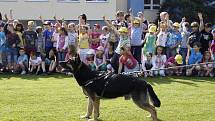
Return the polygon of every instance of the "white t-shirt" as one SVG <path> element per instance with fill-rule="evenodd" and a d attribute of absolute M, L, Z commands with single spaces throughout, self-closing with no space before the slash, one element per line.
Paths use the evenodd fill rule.
<path fill-rule="evenodd" d="M 168 32 L 161 32 L 157 35 L 157 39 L 156 44 L 157 46 L 161 46 L 165 47 L 166 45 L 167 38 Z"/>
<path fill-rule="evenodd" d="M 76 41 L 78 37 L 78 33 L 73 32 L 75 33 L 69 32 L 68 33 L 68 39 L 69 37 L 68 44 L 71 45 L 75 45 Z"/>
<path fill-rule="evenodd" d="M 29 60 L 30 64 L 31 65 L 38 64 L 42 62 L 42 61 L 41 57 L 37 57 L 36 59 L 32 59 L 30 56 L 30 62 Z"/>
<path fill-rule="evenodd" d="M 59 35 L 59 33 L 54 32 L 52 36 L 54 41 L 53 43 L 53 47 L 56 47 L 57 46 L 57 42 Z"/>

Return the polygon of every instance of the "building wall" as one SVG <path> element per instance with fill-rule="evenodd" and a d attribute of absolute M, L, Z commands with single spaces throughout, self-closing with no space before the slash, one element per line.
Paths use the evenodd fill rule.
<path fill-rule="evenodd" d="M 14 18 L 16 19 L 27 20 L 32 19 L 36 20 L 39 19 L 39 16 L 42 15 L 44 19 L 53 19 L 54 14 L 55 15 L 59 18 L 63 18 L 66 20 L 77 20 L 77 17 L 81 14 L 86 13 L 88 18 L 88 20 L 101 20 L 103 15 L 105 15 L 109 17 L 109 19 L 113 19 L 115 18 L 116 6 L 116 0 L 108 0 L 108 2 L 86 2 L 86 0 L 79 0 L 79 2 L 57 2 L 57 0 L 50 0 L 47 2 L 26 2 L 26 0 L 18 0 L 15 2 L 0 2 L 0 10 L 3 14 L 5 13 L 9 14 L 9 10 L 11 7 L 14 11 Z"/>
<path fill-rule="evenodd" d="M 157 20 L 159 10 L 144 10 L 144 15 L 146 19 L 150 22 L 155 22 L 156 18 Z"/>
<path fill-rule="evenodd" d="M 116 10 L 119 11 L 123 11 L 127 12 L 127 8 L 128 4 L 127 0 L 116 0 Z"/>

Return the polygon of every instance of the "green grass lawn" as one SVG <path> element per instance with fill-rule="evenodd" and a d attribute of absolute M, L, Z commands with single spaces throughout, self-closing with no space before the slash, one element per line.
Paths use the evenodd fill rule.
<path fill-rule="evenodd" d="M 78 116 L 85 114 L 87 99 L 82 93 L 81 89 L 73 78 L 60 75 L 40 76 L 32 76 L 28 75 L 24 76 L 12 75 L 0 75 L 0 121 L 81 121 Z M 160 121 L 215 121 L 215 78 L 183 77 L 167 77 L 163 78 L 149 78 L 146 80 L 152 84 L 161 101 L 161 107 L 157 109 L 158 115 Z M 101 113 L 100 117 L 101 121 L 150 121 L 150 118 L 147 118 L 148 113 L 145 111 L 140 109 L 131 101 L 124 100 L 124 98 L 119 98 L 112 100 L 101 100 Z"/>

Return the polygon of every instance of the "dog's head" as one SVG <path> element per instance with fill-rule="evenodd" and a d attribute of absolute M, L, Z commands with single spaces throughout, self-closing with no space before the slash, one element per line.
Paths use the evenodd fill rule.
<path fill-rule="evenodd" d="M 72 72 L 76 72 L 80 67 L 82 63 L 78 54 L 75 55 L 75 56 L 71 58 L 66 61 L 61 61 L 60 64 L 63 68 L 70 70 Z"/>

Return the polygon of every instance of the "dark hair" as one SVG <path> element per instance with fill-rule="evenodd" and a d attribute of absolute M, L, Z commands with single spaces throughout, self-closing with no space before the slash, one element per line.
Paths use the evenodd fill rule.
<path fill-rule="evenodd" d="M 0 20 L 2 20 L 2 15 L 0 11 Z"/>
<path fill-rule="evenodd" d="M 87 30 L 89 29 L 88 26 L 81 26 Z"/>
<path fill-rule="evenodd" d="M 86 14 L 79 15 L 83 18 L 81 19 L 84 19 L 85 23 L 87 23 L 87 19 Z"/>
<path fill-rule="evenodd" d="M 193 45 L 193 47 L 196 46 L 200 48 L 201 48 L 201 43 L 199 42 L 195 42 Z"/>
<path fill-rule="evenodd" d="M 125 17 L 126 22 L 131 15 L 130 14 L 126 14 Z"/>
<path fill-rule="evenodd" d="M 162 53 L 161 54 L 165 53 L 164 52 L 164 47 L 162 46 L 157 46 L 156 48 L 155 55 L 157 55 L 157 49 L 160 48 L 162 49 Z"/>
<path fill-rule="evenodd" d="M 20 52 L 20 50 L 24 50 L 25 52 L 25 48 L 24 47 L 20 47 L 19 50 Z"/>
<path fill-rule="evenodd" d="M 149 52 L 145 55 L 150 55 L 152 57 L 153 54 Z"/>
<path fill-rule="evenodd" d="M 15 26 L 15 30 L 14 28 L 15 31 L 23 32 L 24 30 L 23 24 L 19 23 Z M 21 30 L 18 30 L 17 27 L 20 26 L 21 28 Z"/>
<path fill-rule="evenodd" d="M 212 24 L 210 23 L 206 23 L 205 26 L 205 28 L 212 28 Z"/>
<path fill-rule="evenodd" d="M 73 55 L 77 54 L 77 48 L 73 45 L 69 45 L 68 48 L 72 54 L 75 54 Z"/>
<path fill-rule="evenodd" d="M 109 45 L 113 48 L 111 49 L 114 50 L 114 42 L 109 41 L 109 43 L 108 41 Z"/>
<path fill-rule="evenodd" d="M 66 28 L 63 27 L 59 29 L 62 31 L 63 31 L 66 36 L 68 36 L 68 32 L 67 32 Z"/>

